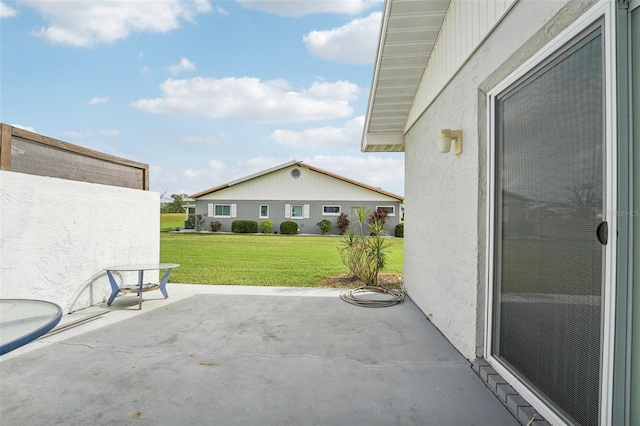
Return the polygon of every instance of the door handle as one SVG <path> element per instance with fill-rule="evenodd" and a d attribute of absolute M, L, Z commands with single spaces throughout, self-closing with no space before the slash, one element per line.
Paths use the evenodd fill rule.
<path fill-rule="evenodd" d="M 596 235 L 599 242 L 603 245 L 607 245 L 608 239 L 608 224 L 605 220 L 598 225 L 598 226 L 596 230 Z"/>

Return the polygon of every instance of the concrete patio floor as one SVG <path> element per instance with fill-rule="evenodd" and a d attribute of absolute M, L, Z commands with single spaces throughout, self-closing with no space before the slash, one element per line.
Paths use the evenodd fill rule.
<path fill-rule="evenodd" d="M 137 311 L 137 298 L 132 295 L 119 296 L 110 308 L 105 305 L 64 316 L 62 324 L 107 308 L 109 312 L 83 324 L 44 337 L 0 358 L 0 423 L 4 425 L 85 425 L 89 424 L 200 425 L 519 425 L 517 421 L 471 369 L 469 364 L 424 316 L 409 298 L 400 305 L 376 309 L 353 306 L 339 299 L 340 290 L 320 289 L 182 285 L 170 283 L 166 300 L 157 292 L 146 293 L 142 311 Z"/>

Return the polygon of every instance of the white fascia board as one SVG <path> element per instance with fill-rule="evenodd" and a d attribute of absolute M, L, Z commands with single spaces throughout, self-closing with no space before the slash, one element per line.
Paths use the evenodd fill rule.
<path fill-rule="evenodd" d="M 378 47 L 376 55 L 376 60 L 370 88 L 369 99 L 363 131 L 361 146 L 361 151 L 366 152 L 367 140 L 366 142 L 369 132 L 369 125 L 373 109 L 373 105 L 378 82 L 378 75 L 380 70 L 385 39 L 391 8 L 391 0 L 386 0 L 384 4 L 384 8 L 378 40 Z"/>
<path fill-rule="evenodd" d="M 404 134 L 401 132 L 381 132 L 379 133 L 365 133 L 363 139 L 361 149 L 362 152 L 373 152 L 380 151 L 379 147 L 386 146 L 385 152 L 404 151 Z"/>

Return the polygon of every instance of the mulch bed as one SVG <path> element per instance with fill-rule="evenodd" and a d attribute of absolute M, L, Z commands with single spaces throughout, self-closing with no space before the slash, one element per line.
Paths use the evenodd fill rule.
<path fill-rule="evenodd" d="M 361 281 L 355 280 L 350 274 L 342 274 L 340 275 L 328 277 L 315 284 L 315 287 L 343 288 L 348 289 L 360 287 L 366 285 Z M 382 273 L 379 276 L 379 285 L 391 289 L 393 288 L 398 289 L 402 286 L 402 274 Z"/>

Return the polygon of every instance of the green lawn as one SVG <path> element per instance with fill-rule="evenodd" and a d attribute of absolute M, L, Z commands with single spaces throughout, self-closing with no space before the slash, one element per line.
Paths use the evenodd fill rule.
<path fill-rule="evenodd" d="M 165 213 L 160 215 L 160 232 L 167 232 L 172 228 L 177 227 L 181 229 L 184 228 L 185 214 L 183 213 Z"/>
<path fill-rule="evenodd" d="M 161 247 L 160 262 L 178 263 L 182 265 L 172 271 L 171 282 L 180 283 L 274 286 L 312 286 L 326 277 L 347 273 L 347 268 L 343 265 L 337 248 L 342 241 L 341 237 L 331 236 L 296 236 L 194 233 L 172 233 L 164 232 L 160 235 Z M 402 238 L 390 238 L 389 267 L 382 272 L 402 273 L 404 248 Z"/>

